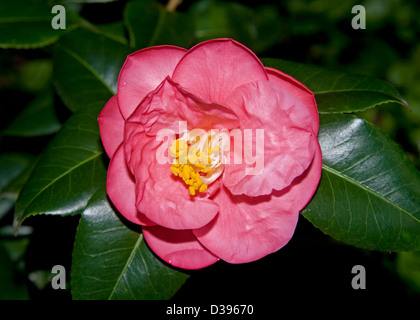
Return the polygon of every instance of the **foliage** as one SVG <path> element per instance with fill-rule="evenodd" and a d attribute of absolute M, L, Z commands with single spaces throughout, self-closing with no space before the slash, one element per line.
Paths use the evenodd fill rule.
<path fill-rule="evenodd" d="M 203 40 L 218 37 L 232 37 L 248 46 L 261 57 L 264 64 L 289 74 L 308 86 L 315 94 L 320 114 L 319 139 L 323 155 L 323 169 L 320 185 L 313 199 L 303 211 L 296 234 L 290 245 L 297 253 L 315 238 L 321 239 L 317 251 L 336 249 L 343 255 L 350 251 L 370 262 L 371 251 L 394 252 L 391 260 L 383 255 L 375 256 L 385 274 L 408 282 L 412 291 L 418 290 L 418 255 L 420 248 L 420 98 L 418 91 L 420 76 L 418 4 L 414 2 L 366 0 L 367 30 L 352 30 L 351 25 L 353 1 L 297 1 L 249 3 L 211 0 L 185 1 L 174 10 L 162 2 L 151 0 L 114 1 L 108 0 L 59 0 L 66 7 L 67 29 L 57 31 L 51 27 L 51 9 L 58 1 L 22 0 L 17 7 L 14 0 L 1 0 L 0 5 L 0 89 L 3 99 L 0 127 L 0 299 L 26 299 L 46 293 L 56 295 L 49 287 L 51 266 L 64 262 L 70 281 L 64 298 L 85 299 L 169 299 L 182 287 L 178 296 L 194 296 L 196 283 L 206 283 L 197 272 L 186 272 L 169 267 L 151 253 L 144 241 L 140 230 L 122 219 L 106 197 L 105 184 L 108 161 L 100 142 L 97 116 L 106 102 L 115 92 L 119 72 L 127 54 L 150 45 L 171 44 L 188 48 Z M 43 250 L 38 230 L 42 230 L 45 240 L 71 243 L 67 246 L 46 248 L 53 256 L 58 249 L 57 262 L 34 263 L 32 256 Z M 265 261 L 255 263 L 255 267 L 244 267 L 222 264 L 203 273 L 214 278 L 229 270 L 253 271 L 248 277 L 259 277 L 267 266 Z M 286 247 L 266 260 L 283 264 L 297 263 L 280 259 L 291 254 Z M 299 228 L 308 228 L 308 222 L 322 231 L 303 234 Z M 275 276 L 275 268 L 270 267 L 267 274 Z M 59 223 L 51 216 L 64 217 Z M 57 228 L 65 228 L 60 238 Z"/>

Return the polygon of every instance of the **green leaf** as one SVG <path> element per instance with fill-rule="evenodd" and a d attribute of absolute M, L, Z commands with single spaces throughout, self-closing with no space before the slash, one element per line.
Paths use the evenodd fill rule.
<path fill-rule="evenodd" d="M 399 275 L 412 289 L 418 293 L 420 293 L 420 251 L 415 251 L 413 252 L 398 252 L 396 260 L 396 270 Z"/>
<path fill-rule="evenodd" d="M 397 145 L 376 127 L 364 120 L 348 115 L 320 115 L 320 131 L 318 136 L 321 146 L 323 158 L 322 176 L 317 192 L 309 204 L 302 212 L 305 217 L 324 232 L 336 239 L 352 245 L 373 250 L 392 251 L 420 250 L 420 173 Z"/>
<path fill-rule="evenodd" d="M 168 299 L 182 286 L 188 275 L 171 268 L 160 261 L 148 248 L 141 233 L 128 227 L 120 219 L 108 201 L 106 195 L 105 187 L 99 189 L 89 202 L 81 218 L 76 236 L 73 253 L 71 281 L 72 294 L 74 299 L 93 299 L 97 300 L 108 299 L 128 300 L 135 299 Z"/>
<path fill-rule="evenodd" d="M 0 284 L 1 282 L 0 291 L 0 300 L 25 300 L 29 299 L 29 294 L 26 285 L 19 283 L 15 282 L 16 277 L 16 273 L 15 266 L 9 257 L 6 251 L 0 246 Z"/>
<path fill-rule="evenodd" d="M 251 48 L 254 52 L 258 53 L 269 48 L 279 41 L 284 34 L 284 25 L 278 12 L 277 7 L 269 5 L 257 6 L 252 8 L 244 5 L 238 2 L 228 1 L 202 0 L 193 3 L 188 12 L 195 24 L 195 36 L 199 42 L 216 38 L 221 38 L 225 37 L 232 38 Z"/>
<path fill-rule="evenodd" d="M 0 48 L 10 48 L 23 49 L 36 48 L 46 46 L 55 42 L 65 33 L 75 28 L 84 21 L 75 13 L 66 9 L 66 29 L 53 29 L 51 23 L 55 14 L 52 14 L 52 6 L 43 1 L 35 0 L 20 0 L 18 4 L 13 0 L 2 0 L 0 3 Z"/>
<path fill-rule="evenodd" d="M 33 167 L 35 157 L 29 154 L 11 153 L 0 154 L 0 219 L 2 218 L 11 210 L 15 203 L 19 192 L 23 184 L 26 180 Z"/>
<path fill-rule="evenodd" d="M 249 28 L 253 18 L 253 10 L 250 8 L 239 3 L 228 1 L 223 2 L 211 0 L 202 0 L 194 3 L 190 9 L 191 15 L 193 16 L 196 27 L 195 33 L 198 40 L 203 41 L 221 37 L 231 37 L 236 39 L 241 42 L 245 42 L 244 40 L 249 39 L 249 34 L 252 28 Z"/>
<path fill-rule="evenodd" d="M 19 73 L 19 88 L 23 90 L 28 92 L 35 93 L 42 91 L 48 88 L 52 77 L 52 73 L 53 67 L 51 59 L 35 59 L 27 61 L 23 64 L 22 68 Z"/>
<path fill-rule="evenodd" d="M 23 260 L 28 246 L 30 241 L 29 236 L 33 233 L 33 228 L 28 226 L 23 227 L 15 234 L 13 228 L 10 224 L 0 228 L 0 245 L 8 254 L 11 261 L 18 264 L 21 263 L 19 267 L 22 266 Z"/>
<path fill-rule="evenodd" d="M 265 66 L 272 67 L 288 74 L 306 85 L 309 89 L 315 93 L 315 97 L 318 105 L 319 113 L 323 113 L 327 114 L 334 113 L 341 113 L 356 112 L 368 109 L 386 103 L 397 103 L 408 107 L 407 102 L 403 99 L 395 88 L 391 84 L 384 80 L 366 75 L 359 75 L 325 69 L 321 67 L 277 59 L 261 59 Z"/>
<path fill-rule="evenodd" d="M 138 1 L 132 1 L 128 3 L 124 9 L 124 19 L 130 38 L 130 46 L 138 49 L 155 45 L 165 44 L 166 45 L 175 45 L 187 48 L 193 44 L 194 34 L 194 26 L 191 17 L 188 16 L 188 13 L 170 12 L 158 2 L 151 0 L 142 0 Z"/>
<path fill-rule="evenodd" d="M 103 107 L 110 97 L 116 93 L 119 72 L 127 56 L 131 51 L 128 47 L 101 34 L 97 34 L 86 30 L 80 29 L 72 32 L 62 38 L 59 44 L 55 49 L 53 58 L 55 69 L 54 67 L 53 79 L 55 87 L 60 96 L 66 105 L 70 110 L 74 111 L 88 107 Z"/>
<path fill-rule="evenodd" d="M 17 178 L 18 178 L 21 173 L 27 168 L 33 158 L 31 155 L 16 153 L 4 153 L 0 155 L 0 192 L 5 189 Z"/>
<path fill-rule="evenodd" d="M 51 286 L 51 282 L 52 280 L 55 276 L 56 275 L 50 271 L 52 270 L 35 270 L 37 271 L 33 271 L 28 274 L 28 278 L 35 287 L 39 290 L 44 290 L 48 285 Z"/>
<path fill-rule="evenodd" d="M 30 137 L 47 135 L 55 133 L 60 129 L 61 125 L 55 113 L 53 102 L 53 93 L 51 89 L 35 98 L 16 118 L 15 117 L 12 121 L 5 129 L 2 133 L 4 135 L 11 136 Z"/>
<path fill-rule="evenodd" d="M 100 141 L 97 117 L 99 110 L 94 108 L 81 110 L 73 115 L 64 125 L 62 129 L 53 139 L 50 144 L 43 152 L 31 175 L 21 191 L 16 204 L 15 211 L 16 228 L 20 225 L 25 218 L 32 215 L 42 214 L 61 215 L 67 215 L 79 212 L 84 208 L 92 194 L 104 183 L 106 176 L 106 168 L 102 158 L 103 150 Z"/>
<path fill-rule="evenodd" d="M 128 41 L 126 37 L 126 32 L 125 27 L 123 21 L 116 21 L 116 22 L 104 24 L 96 24 L 95 26 L 101 34 L 102 34 L 113 40 L 121 43 L 125 45 L 128 45 Z"/>

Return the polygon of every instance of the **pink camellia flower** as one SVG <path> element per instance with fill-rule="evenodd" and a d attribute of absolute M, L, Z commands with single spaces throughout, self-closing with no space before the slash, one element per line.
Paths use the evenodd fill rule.
<path fill-rule="evenodd" d="M 280 71 L 263 66 L 254 53 L 236 41 L 229 39 L 217 39 L 198 44 L 189 50 L 173 46 L 157 46 L 144 49 L 129 55 L 120 73 L 117 92 L 106 104 L 98 118 L 102 141 L 106 152 L 111 159 L 107 179 L 107 192 L 111 201 L 122 215 L 133 223 L 141 225 L 144 237 L 150 248 L 167 263 L 185 269 L 199 269 L 210 265 L 221 259 L 230 263 L 243 263 L 257 260 L 283 247 L 293 235 L 300 212 L 312 197 L 319 183 L 322 162 L 320 147 L 317 138 L 319 123 L 318 112 L 313 93 L 298 81 Z"/>

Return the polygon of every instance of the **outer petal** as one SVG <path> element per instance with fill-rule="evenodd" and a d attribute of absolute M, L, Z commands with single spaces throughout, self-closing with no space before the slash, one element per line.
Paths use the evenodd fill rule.
<path fill-rule="evenodd" d="M 178 83 L 189 91 L 207 100 L 223 104 L 228 100 L 230 92 L 238 86 L 245 83 L 256 80 L 269 79 L 262 64 L 252 51 L 235 41 L 230 39 L 217 39 L 203 42 L 190 49 L 181 60 L 175 70 L 172 77 L 174 81 Z"/>
<path fill-rule="evenodd" d="M 230 164 L 226 165 L 222 183 L 234 194 L 245 194 L 251 196 L 268 195 L 274 190 L 281 190 L 290 185 L 292 181 L 306 170 L 312 161 L 316 147 L 313 137 L 312 126 L 312 117 L 305 105 L 293 95 L 276 84 L 269 81 L 257 81 L 238 87 L 233 93 L 229 103 L 231 107 L 238 115 L 241 120 L 241 129 L 255 132 L 254 137 L 244 135 L 243 162 L 235 165 L 235 156 L 242 151 L 234 145 L 230 150 L 234 152 Z M 258 134 L 258 130 L 263 131 L 263 139 Z M 254 151 L 256 156 L 251 156 Z"/>
<path fill-rule="evenodd" d="M 218 261 L 219 259 L 200 244 L 193 234 L 191 230 L 176 230 L 166 229 L 159 226 L 153 227 L 143 227 L 143 233 L 146 241 L 152 250 L 165 261 L 173 266 L 185 269 L 198 269 L 206 267 Z"/>
<path fill-rule="evenodd" d="M 322 155 L 320 146 L 318 140 L 313 136 L 314 143 L 316 146 L 316 150 L 313 161 L 307 170 L 300 176 L 296 178 L 293 182 L 290 187 L 289 196 L 292 196 L 296 198 L 298 203 L 296 208 L 300 211 L 305 207 L 312 198 L 318 186 L 320 180 L 322 169 Z"/>
<path fill-rule="evenodd" d="M 118 107 L 117 98 L 115 94 L 106 104 L 99 115 L 98 118 L 100 132 L 103 145 L 108 156 L 111 158 L 115 151 L 123 140 L 124 132 L 124 120 L 122 116 Z"/>
<path fill-rule="evenodd" d="M 300 82 L 288 75 L 276 69 L 272 68 L 266 67 L 266 70 L 270 81 L 272 81 L 278 84 L 283 88 L 293 94 L 296 98 L 300 99 L 310 112 L 312 116 L 312 129 L 316 136 L 318 134 L 319 124 L 319 116 L 316 101 L 313 92 Z"/>
<path fill-rule="evenodd" d="M 232 263 L 242 263 L 254 261 L 276 251 L 285 245 L 291 238 L 294 232 L 298 219 L 299 214 L 295 207 L 296 202 L 289 198 L 284 199 L 284 191 L 274 192 L 269 196 L 264 196 L 253 198 L 245 196 L 234 196 L 225 188 L 221 188 L 219 192 L 214 198 L 221 208 L 219 213 L 215 219 L 210 223 L 202 228 L 193 231 L 201 243 L 209 250 L 223 260 Z"/>
<path fill-rule="evenodd" d="M 179 61 L 184 55 L 187 50 L 185 49 L 173 46 L 156 46 L 140 50 L 128 56 L 120 72 L 118 83 L 118 103 L 123 117 L 127 119 L 146 95 L 157 87 L 167 76 L 171 75 L 175 67 Z"/>
<path fill-rule="evenodd" d="M 135 188 L 134 178 L 129 171 L 126 164 L 122 144 L 117 150 L 109 165 L 107 177 L 107 193 L 113 204 L 122 215 L 130 221 L 137 224 L 151 226 L 156 225 L 136 209 Z"/>

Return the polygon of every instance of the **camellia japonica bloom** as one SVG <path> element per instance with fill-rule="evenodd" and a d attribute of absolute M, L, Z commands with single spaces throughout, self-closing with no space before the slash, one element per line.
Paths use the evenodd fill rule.
<path fill-rule="evenodd" d="M 143 49 L 128 56 L 120 72 L 117 93 L 106 104 L 98 117 L 101 138 L 106 152 L 111 159 L 107 177 L 107 194 L 117 210 L 129 221 L 141 225 L 144 238 L 151 249 L 168 264 L 185 269 L 199 269 L 210 265 L 221 259 L 230 263 L 244 263 L 259 259 L 282 248 L 292 237 L 301 211 L 312 197 L 319 183 L 322 161 L 320 147 L 317 138 L 319 123 L 318 112 L 313 93 L 298 81 L 278 70 L 265 67 L 250 49 L 231 39 L 216 39 L 200 43 L 189 50 L 173 46 L 157 46 Z"/>

